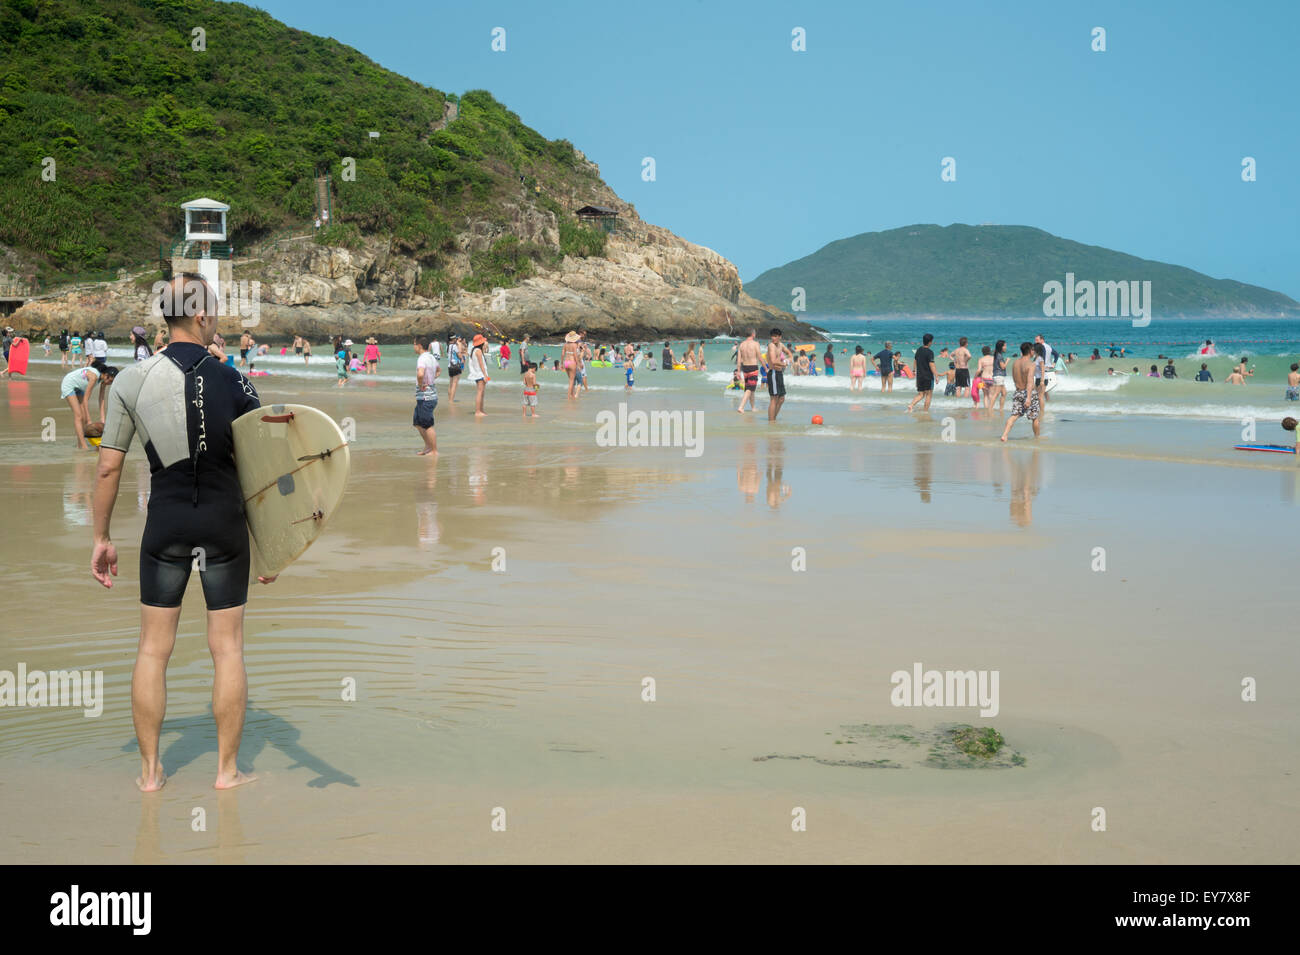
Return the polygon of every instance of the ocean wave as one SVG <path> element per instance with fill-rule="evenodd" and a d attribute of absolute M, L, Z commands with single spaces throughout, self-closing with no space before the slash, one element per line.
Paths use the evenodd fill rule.
<path fill-rule="evenodd" d="M 1168 403 L 1137 400 L 1130 402 L 1087 402 L 1062 398 L 1049 399 L 1048 410 L 1052 415 L 1069 414 L 1104 417 L 1143 416 L 1192 418 L 1240 422 L 1245 417 L 1265 421 L 1277 419 L 1287 412 L 1284 408 L 1242 405 L 1218 405 L 1206 403 Z M 852 397 L 848 394 L 828 396 L 790 391 L 787 395 L 787 403 L 804 404 L 863 405 L 872 411 L 901 414 L 914 393 L 904 388 L 891 394 L 863 393 L 862 397 Z M 973 410 L 973 404 L 967 398 L 934 397 L 930 414 Z M 1010 403 L 1008 399 L 1003 412 L 1009 413 Z"/>
<path fill-rule="evenodd" d="M 1108 376 L 1090 377 L 1063 375 L 1058 375 L 1056 384 L 1052 394 L 1065 393 L 1096 392 L 1113 392 L 1125 386 L 1131 379 L 1127 376 Z"/>

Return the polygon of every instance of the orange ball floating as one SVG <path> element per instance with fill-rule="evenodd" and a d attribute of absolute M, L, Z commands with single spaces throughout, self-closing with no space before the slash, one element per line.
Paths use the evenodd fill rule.
<path fill-rule="evenodd" d="M 812 425 L 823 425 L 823 417 L 820 415 L 814 415 L 811 420 Z"/>

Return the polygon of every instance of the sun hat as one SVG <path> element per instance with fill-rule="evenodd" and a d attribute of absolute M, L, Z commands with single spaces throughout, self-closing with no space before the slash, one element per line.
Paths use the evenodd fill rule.
<path fill-rule="evenodd" d="M 571 331 L 565 335 L 565 342 L 571 343 L 579 340 L 579 334 L 575 331 Z"/>
<path fill-rule="evenodd" d="M 486 343 L 486 338 L 481 334 L 476 334 L 472 340 L 472 345 L 476 347 Z"/>
<path fill-rule="evenodd" d="M 142 338 L 146 336 L 146 331 L 144 327 L 137 325 L 132 328 L 132 334 L 138 336 Z"/>

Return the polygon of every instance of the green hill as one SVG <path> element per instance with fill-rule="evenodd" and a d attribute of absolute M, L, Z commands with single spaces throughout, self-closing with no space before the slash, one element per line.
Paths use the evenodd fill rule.
<path fill-rule="evenodd" d="M 603 250 L 603 234 L 581 228 L 559 199 L 608 190 L 570 142 L 546 140 L 483 90 L 452 97 L 383 69 L 350 47 L 288 27 L 251 6 L 197 0 L 0 0 L 0 242 L 47 282 L 76 273 L 156 262 L 160 245 L 180 232 L 180 203 L 204 194 L 231 204 L 231 241 L 237 248 L 313 220 L 315 173 L 332 172 L 337 223 L 321 239 L 344 246 L 371 232 L 393 236 L 394 251 L 418 258 L 437 285 L 440 254 L 451 250 L 456 229 L 471 217 L 508 224 L 507 196 L 557 213 L 562 251 L 588 255 Z M 556 250 L 508 239 L 480 255 L 464 287 L 508 285 L 528 273 L 530 260 L 557 259 Z M 344 157 L 355 158 L 355 182 L 340 176 Z M 195 51 L 191 30 L 201 24 L 207 50 Z M 55 181 L 41 180 L 46 156 L 55 160 Z M 459 116 L 442 128 L 448 101 L 456 101 Z"/>
<path fill-rule="evenodd" d="M 1230 280 L 1214 279 L 1189 269 L 1143 259 L 1096 246 L 1083 245 L 1027 226 L 915 225 L 887 231 L 866 233 L 833 242 L 807 257 L 770 270 L 744 285 L 748 293 L 761 300 L 788 308 L 794 287 L 805 288 L 807 312 L 814 315 L 845 314 L 936 315 L 1030 317 L 1044 315 L 1044 283 L 1065 281 L 1066 272 L 1091 282 L 1150 281 L 1153 306 L 1159 316 L 1218 315 L 1285 316 L 1300 313 L 1300 304 L 1284 294 Z"/>

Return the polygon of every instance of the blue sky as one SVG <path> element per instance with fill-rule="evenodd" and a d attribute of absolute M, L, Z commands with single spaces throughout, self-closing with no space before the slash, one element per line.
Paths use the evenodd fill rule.
<path fill-rule="evenodd" d="M 1300 2 L 1020 2 L 734 2 L 730 0 L 412 3 L 401 0 L 264 0 L 258 5 L 289 25 L 346 42 L 387 68 L 447 92 L 486 88 L 544 136 L 569 139 L 600 167 L 604 180 L 646 219 L 730 257 L 746 280 L 845 236 L 917 223 L 988 223 L 1033 225 L 1064 237 L 1300 295 L 1300 60 L 1292 47 L 1300 33 Z M 946 155 L 956 158 L 956 182 L 940 182 L 940 163 Z M 1242 182 L 1241 162 L 1248 155 L 1257 161 L 1257 182 Z M 491 52 L 491 30 L 506 29 L 506 52 Z M 791 51 L 793 28 L 806 29 L 807 52 Z M 1093 52 L 1091 31 L 1105 27 L 1107 52 Z M 656 182 L 640 178 L 645 155 L 656 159 Z"/>

